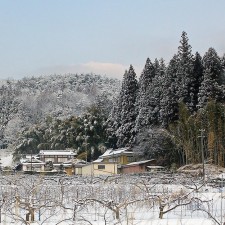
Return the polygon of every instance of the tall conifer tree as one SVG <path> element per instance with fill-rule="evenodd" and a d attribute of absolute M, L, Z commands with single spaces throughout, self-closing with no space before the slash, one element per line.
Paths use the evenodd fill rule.
<path fill-rule="evenodd" d="M 178 56 L 174 55 L 172 59 L 170 61 L 165 74 L 162 85 L 163 90 L 161 95 L 160 106 L 160 110 L 159 119 L 163 127 L 167 127 L 168 124 L 178 118 L 178 96 L 176 95 L 177 91 L 177 85 L 176 85 L 178 66 Z"/>
<path fill-rule="evenodd" d="M 156 59 L 154 64 L 155 70 L 155 75 L 152 83 L 152 87 L 151 104 L 152 110 L 150 111 L 150 115 L 151 121 L 153 125 L 158 125 L 160 120 L 159 117 L 160 117 L 159 113 L 160 114 L 161 107 L 160 103 L 163 96 L 164 88 L 165 75 L 166 71 L 166 67 L 163 59 L 162 58 L 159 60 Z"/>
<path fill-rule="evenodd" d="M 149 119 L 150 101 L 151 95 L 152 81 L 154 77 L 155 73 L 155 69 L 150 59 L 148 57 L 143 71 L 140 77 L 139 82 L 139 89 L 136 104 L 137 116 L 136 120 L 136 124 L 135 129 L 138 130 L 145 126 L 149 125 Z"/>
<path fill-rule="evenodd" d="M 193 69 L 194 77 L 195 79 L 193 81 L 191 86 L 191 90 L 192 96 L 191 94 L 193 104 L 194 106 L 194 111 L 196 111 L 198 107 L 198 95 L 201 83 L 202 83 L 203 77 L 203 67 L 202 58 L 198 52 L 196 52 L 194 59 L 194 71 Z"/>
<path fill-rule="evenodd" d="M 136 78 L 136 74 L 134 70 L 132 65 L 131 65 L 128 72 L 124 74 L 122 86 L 122 89 L 120 93 L 119 100 L 120 110 L 119 127 L 116 132 L 117 140 L 118 138 L 117 145 L 118 147 L 122 147 L 131 144 L 135 135 L 135 129 L 134 131 L 136 117 L 135 104 L 137 95 L 138 87 L 137 81 Z"/>
<path fill-rule="evenodd" d="M 196 78 L 195 79 L 195 74 L 193 73 L 194 67 L 194 62 L 191 47 L 188 42 L 189 40 L 186 32 L 182 32 L 180 43 L 181 44 L 178 48 L 178 64 L 177 79 L 176 83 L 177 87 L 177 95 L 180 102 L 183 101 L 188 107 L 191 111 L 193 111 L 195 107 L 194 102 L 194 98 L 193 98 L 195 91 L 193 88 Z"/>
<path fill-rule="evenodd" d="M 224 101 L 223 90 L 223 85 L 222 87 L 223 82 L 222 75 L 223 77 L 223 72 L 222 65 L 221 61 L 214 48 L 209 48 L 209 49 L 205 54 L 203 58 L 203 63 L 204 69 L 203 76 L 203 80 L 200 87 L 198 96 L 199 106 L 200 107 L 202 107 L 211 99 L 218 101 Z"/>

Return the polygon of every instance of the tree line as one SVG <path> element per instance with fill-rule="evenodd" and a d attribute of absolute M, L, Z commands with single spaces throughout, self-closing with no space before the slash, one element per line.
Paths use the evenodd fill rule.
<path fill-rule="evenodd" d="M 214 48 L 209 48 L 203 57 L 197 52 L 193 55 L 191 46 L 186 32 L 182 32 L 180 43 L 177 52 L 166 66 L 164 59 L 155 59 L 153 62 L 148 58 L 138 81 L 132 64 L 124 74 L 120 93 L 114 105 L 108 120 L 108 130 L 109 140 L 113 146 L 121 147 L 126 146 L 130 146 L 135 150 L 139 150 L 149 157 L 168 156 L 163 160 L 170 160 L 172 155 L 175 156 L 173 160 L 178 161 L 182 164 L 187 163 L 195 163 L 202 162 L 201 151 L 204 151 L 204 155 L 206 159 L 214 163 L 224 166 L 224 132 L 225 128 L 224 117 L 225 107 L 224 109 L 225 91 L 224 87 L 225 81 L 225 56 L 219 57 Z M 201 128 L 204 130 L 203 142 L 204 146 L 201 146 L 200 133 Z M 163 148 L 154 143 L 164 144 Z"/>

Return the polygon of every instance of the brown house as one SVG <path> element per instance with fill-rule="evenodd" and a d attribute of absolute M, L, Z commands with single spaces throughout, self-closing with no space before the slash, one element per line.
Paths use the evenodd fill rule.
<path fill-rule="evenodd" d="M 136 173 L 140 173 L 147 172 L 148 170 L 148 166 L 152 166 L 156 165 L 156 160 L 154 159 L 150 159 L 152 160 L 147 160 L 135 162 L 130 163 L 126 165 L 122 165 L 120 170 L 122 174 Z"/>

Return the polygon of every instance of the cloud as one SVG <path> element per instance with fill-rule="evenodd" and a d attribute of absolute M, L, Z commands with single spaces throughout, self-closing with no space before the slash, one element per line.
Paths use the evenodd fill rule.
<path fill-rule="evenodd" d="M 92 61 L 90 62 L 85 63 L 81 64 L 63 65 L 61 65 L 55 66 L 42 68 L 37 71 L 36 70 L 36 74 L 41 75 L 46 74 L 44 75 L 55 74 L 77 73 L 79 73 L 77 74 L 86 73 L 91 73 L 103 75 L 114 78 L 122 79 L 124 72 L 129 69 L 129 65 L 127 65 L 112 63 L 98 62 Z M 134 66 L 136 72 L 139 77 L 140 71 L 141 71 L 140 66 Z"/>
<path fill-rule="evenodd" d="M 125 71 L 128 67 L 128 66 L 120 64 L 109 63 L 97 62 L 92 61 L 84 64 L 80 64 L 80 68 L 81 72 L 83 70 L 89 72 L 93 72 L 91 73 L 106 75 L 118 78 L 122 78 L 123 75 Z"/>

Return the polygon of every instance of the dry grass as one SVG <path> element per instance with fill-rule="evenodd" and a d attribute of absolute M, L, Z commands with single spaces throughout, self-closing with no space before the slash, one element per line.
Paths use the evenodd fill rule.
<path fill-rule="evenodd" d="M 177 171 L 181 173 L 190 174 L 195 176 L 202 175 L 203 169 L 203 165 L 201 164 L 189 164 L 184 166 L 183 166 L 178 169 Z M 212 164 L 205 164 L 205 173 L 208 175 L 218 175 L 222 173 L 225 173 L 225 168 Z"/>

